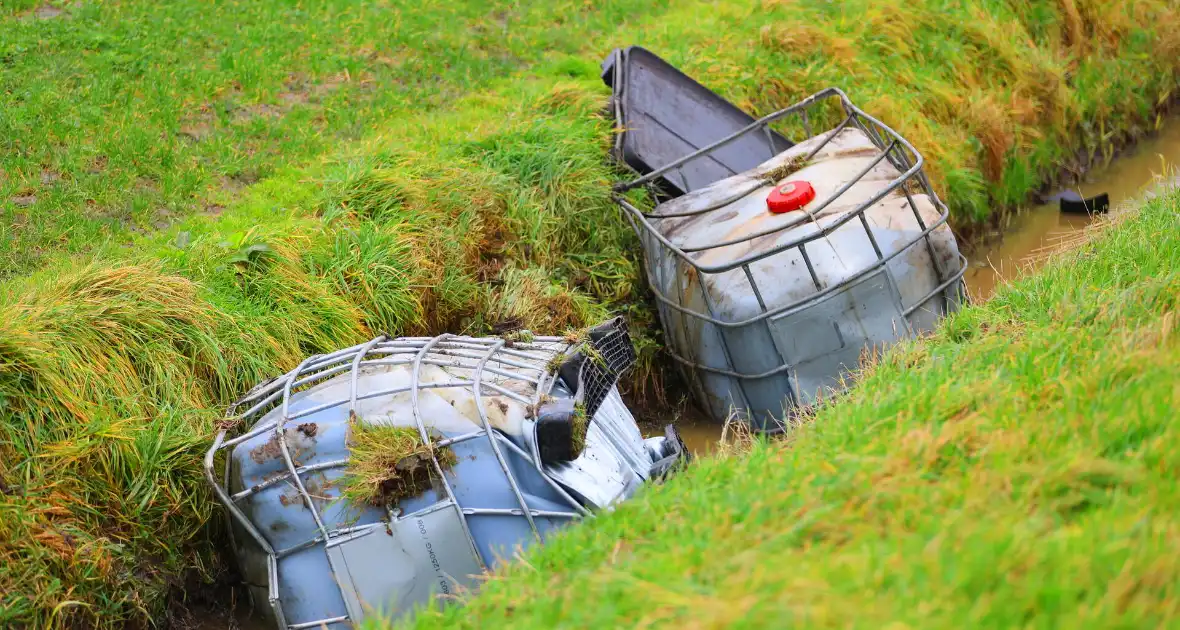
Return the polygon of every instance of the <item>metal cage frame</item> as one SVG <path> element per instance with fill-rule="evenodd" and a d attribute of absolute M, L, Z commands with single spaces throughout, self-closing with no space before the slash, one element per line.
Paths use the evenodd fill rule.
<path fill-rule="evenodd" d="M 954 290 L 954 299 L 964 304 L 968 298 L 960 282 L 967 269 L 967 258 L 959 253 L 959 270 L 946 270 L 939 261 L 929 235 L 947 222 L 950 211 L 934 190 L 922 169 L 925 159 L 906 139 L 884 123 L 855 106 L 842 90 L 831 86 L 799 102 L 758 119 L 741 130 L 630 181 L 614 185 L 612 196 L 641 240 L 646 233 L 658 241 L 663 255 L 671 254 L 695 269 L 698 274 L 718 274 L 741 268 L 762 310 L 760 314 L 738 321 L 726 321 L 718 318 L 703 282 L 699 283 L 708 312 L 704 313 L 684 307 L 661 292 L 648 264 L 646 268 L 648 283 L 660 305 L 724 329 L 736 329 L 803 310 L 842 289 L 861 281 L 922 240 L 926 243 L 939 285 L 901 313 L 906 317 L 939 293 Z M 765 186 L 766 180 L 758 180 L 747 189 L 703 209 L 669 214 L 646 213 L 630 202 L 623 194 L 641 187 L 648 187 L 654 199 L 657 193 L 656 180 L 663 175 L 752 133 L 762 133 L 771 138 L 771 124 L 796 115 L 807 136 L 812 138 L 809 110 L 837 99 L 845 117 L 803 160 L 809 161 L 843 130 L 851 125 L 863 132 L 879 152 L 872 162 L 824 200 L 812 203 L 802 210 L 816 228 L 814 232 L 766 250 L 749 254 L 731 262 L 710 266 L 696 263 L 689 254 L 735 245 L 796 228 L 805 223 L 796 222 L 707 246 L 688 248 L 678 247 L 662 234 L 656 225 L 660 220 L 700 215 L 719 210 Z M 806 250 L 807 243 L 824 238 L 853 220 L 859 220 L 877 256 L 877 261 L 841 282 L 828 287 L 822 286 Z M 788 304 L 768 309 L 750 268 L 752 263 L 797 247 L 818 292 Z M 903 192 L 922 231 L 891 254 L 884 255 L 868 224 L 864 212 L 898 188 Z M 877 193 L 826 227 L 821 227 L 816 216 L 884 160 L 888 160 L 900 173 Z M 736 371 L 728 342 L 721 336 L 728 369 L 708 366 L 684 357 L 669 348 L 670 355 L 684 367 L 736 378 L 743 397 L 748 399 L 743 382 L 778 375 L 794 367 L 779 351 L 780 367 L 759 373 L 744 373 Z M 941 215 L 934 223 L 926 225 L 910 193 L 913 186 L 927 195 Z M 614 104 L 616 118 L 625 129 L 624 111 L 617 98 Z M 678 288 L 683 292 L 683 281 L 677 273 Z"/>
<path fill-rule="evenodd" d="M 351 620 L 348 615 L 288 625 L 279 596 L 278 561 L 292 554 L 322 544 L 326 550 L 370 529 L 385 527 L 383 522 L 363 526 L 328 529 L 302 480 L 307 474 L 347 465 L 347 458 L 306 466 L 296 466 L 285 437 L 288 424 L 326 409 L 347 405 L 350 417 L 355 417 L 357 400 L 410 393 L 414 420 L 422 440 L 436 448 L 486 438 L 520 507 L 511 509 L 470 508 L 460 504 L 434 452 L 431 463 L 446 497 L 428 507 L 406 515 L 389 512 L 390 521 L 407 520 L 452 507 L 458 510 L 467 540 L 482 569 L 488 568 L 466 519 L 475 515 L 524 516 L 536 539 L 540 537 L 534 517 L 579 519 L 591 513 L 544 472 L 537 448 L 528 453 L 491 427 L 480 397 L 489 391 L 535 407 L 557 379 L 547 366 L 553 357 L 569 351 L 572 345 L 563 337 L 536 337 L 530 342 L 508 342 L 501 338 L 476 338 L 446 334 L 435 337 L 391 338 L 384 336 L 329 354 L 309 357 L 287 374 L 260 384 L 231 406 L 227 414 L 227 425 L 259 418 L 276 408 L 282 408 L 278 418 L 250 429 L 238 437 L 228 438 L 229 428 L 220 429 L 204 459 L 205 475 L 226 512 L 232 544 L 235 521 L 267 555 L 267 585 L 269 605 L 279 625 L 290 630 L 324 627 Z M 319 531 L 316 536 L 291 547 L 276 550 L 238 505 L 244 499 L 280 483 L 292 483 L 310 510 Z M 480 427 L 471 433 L 432 442 L 418 406 L 418 392 L 424 388 L 471 388 L 480 417 Z M 283 474 L 231 495 L 231 458 L 227 452 L 220 481 L 215 472 L 217 455 L 266 432 L 275 434 L 286 469 Z M 542 479 L 570 506 L 569 512 L 530 509 L 503 455 L 506 447 L 537 468 Z M 292 394 L 346 373 L 350 374 L 349 396 L 294 413 L 288 408 Z M 362 367 L 412 365 L 412 380 L 409 386 L 364 393 L 356 391 Z M 419 383 L 423 364 L 471 370 L 473 378 L 442 383 Z M 530 398 L 485 378 L 488 373 L 536 386 L 535 394 Z"/>

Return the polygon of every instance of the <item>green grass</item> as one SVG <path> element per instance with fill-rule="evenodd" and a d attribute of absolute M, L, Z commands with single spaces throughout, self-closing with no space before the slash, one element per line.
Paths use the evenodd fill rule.
<path fill-rule="evenodd" d="M 630 16 L 662 11 L 665 3 L 622 1 L 601 7 L 579 2 L 518 2 L 497 7 L 477 2 L 441 3 L 424 11 L 417 2 L 324 2 L 72 3 L 51 19 L 34 17 L 29 3 L 0 6 L 0 249 L 0 278 L 39 267 L 52 251 L 88 251 L 98 242 L 128 243 L 133 234 L 163 228 L 191 214 L 217 215 L 235 203 L 249 186 L 318 161 L 340 145 L 382 132 L 384 126 L 402 124 L 547 56 L 580 49 L 584 35 L 607 31 Z M 554 15 L 565 15 L 566 25 L 554 25 Z"/>
<path fill-rule="evenodd" d="M 423 613 L 409 628 L 687 627 L 691 628 L 844 627 L 1000 628 L 1175 627 L 1180 621 L 1180 557 L 1174 552 L 1180 535 L 1180 427 L 1174 422 L 1180 379 L 1180 193 L 1173 193 L 1062 257 L 1044 271 L 1004 289 L 991 301 L 959 312 L 934 335 L 889 352 L 840 403 L 824 409 L 782 443 L 759 443 L 742 457 L 709 458 L 612 512 L 563 533 L 503 569 L 462 607 Z"/>
<path fill-rule="evenodd" d="M 379 507 L 395 506 L 402 500 L 420 495 L 437 482 L 437 475 L 432 464 L 433 455 L 445 472 L 458 461 L 449 447 L 434 448 L 432 444 L 423 442 L 417 428 L 370 423 L 361 417 L 352 421 L 348 435 L 349 463 L 336 485 L 340 488 L 340 499 L 353 506 L 373 505 Z"/>
<path fill-rule="evenodd" d="M 641 344 L 637 386 L 659 395 L 658 336 L 639 276 L 637 245 L 607 198 L 609 184 L 621 176 L 605 157 L 612 125 L 599 114 L 608 94 L 597 75 L 599 59 L 614 45 L 642 43 L 745 107 L 762 113 L 832 83 L 900 129 L 926 154 L 961 227 L 992 217 L 1047 178 L 1061 157 L 1106 151 L 1123 135 L 1150 128 L 1177 85 L 1180 13 L 1163 1 L 924 2 L 913 8 L 887 2 L 650 3 L 641 1 L 434 5 L 273 1 L 249 3 L 72 3 L 58 16 L 40 20 L 26 13 L 35 3 L 5 4 L 0 22 L 0 420 L 0 623 L 107 625 L 156 619 L 190 571 L 206 577 L 222 568 L 214 507 L 198 466 L 222 408 L 259 380 L 294 366 L 304 356 L 349 345 L 376 333 L 487 332 L 493 324 L 511 320 L 550 334 L 578 328 L 616 311 L 628 316 Z"/>

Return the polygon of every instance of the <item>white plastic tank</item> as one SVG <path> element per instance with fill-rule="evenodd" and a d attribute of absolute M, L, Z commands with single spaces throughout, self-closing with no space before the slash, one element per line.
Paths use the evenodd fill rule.
<path fill-rule="evenodd" d="M 206 457 L 206 475 L 230 517 L 234 553 L 256 603 L 277 628 L 354 628 L 369 613 L 400 617 L 438 596 L 478 587 L 480 574 L 564 525 L 629 498 L 645 481 L 665 473 L 683 456 L 683 446 L 671 430 L 666 438 L 643 438 L 613 384 L 634 356 L 620 319 L 593 330 L 587 339 L 519 336 L 515 339 L 454 337 L 379 339 L 328 355 L 312 357 L 290 373 L 256 388 L 234 408 L 231 418 L 252 425 L 236 438 L 222 430 Z M 358 425 L 402 427 L 432 446 L 423 462 L 430 482 L 413 495 L 383 504 L 343 499 L 342 478 L 350 472 Z M 578 418 L 589 419 L 574 444 Z M 222 475 L 214 474 L 220 454 L 225 457 Z"/>
<path fill-rule="evenodd" d="M 681 364 L 699 402 L 719 421 L 735 410 L 759 429 L 772 430 L 794 411 L 843 386 L 845 377 L 860 366 L 863 353 L 930 329 L 963 299 L 961 279 L 966 264 L 946 223 L 947 212 L 921 172 L 921 157 L 904 139 L 851 104 L 844 95 L 834 88 L 756 122 L 745 130 L 617 189 L 621 192 L 651 182 L 664 173 L 710 157 L 709 152 L 746 133 L 762 133 L 770 122 L 806 111 L 825 99 L 838 99 L 846 116 L 838 126 L 802 141 L 751 170 L 733 175 L 642 212 L 623 196 L 617 197 L 641 237 L 650 283 L 657 296 L 668 348 Z"/>

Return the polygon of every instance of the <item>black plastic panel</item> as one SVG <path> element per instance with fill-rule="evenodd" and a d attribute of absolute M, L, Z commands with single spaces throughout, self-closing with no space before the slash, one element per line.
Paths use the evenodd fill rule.
<path fill-rule="evenodd" d="M 754 122 L 754 118 L 687 76 L 646 49 L 633 46 L 613 51 L 603 64 L 603 80 L 614 89 L 614 112 L 623 131 L 616 140 L 615 157 L 640 174 L 646 174 L 739 131 Z M 719 180 L 753 168 L 794 144 L 775 132 L 747 134 L 733 143 L 690 161 L 663 176 L 660 187 L 672 197 L 702 188 Z"/>

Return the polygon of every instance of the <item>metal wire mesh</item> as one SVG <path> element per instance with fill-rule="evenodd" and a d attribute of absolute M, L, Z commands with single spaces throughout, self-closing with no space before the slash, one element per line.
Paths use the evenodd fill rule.
<path fill-rule="evenodd" d="M 888 126 L 856 107 L 842 91 L 831 87 L 796 104 L 759 119 L 741 131 L 684 156 L 634 180 L 616 185 L 614 199 L 636 232 L 647 245 L 648 279 L 668 326 L 667 309 L 682 315 L 682 322 L 689 318 L 715 326 L 722 332 L 738 330 L 801 311 L 879 271 L 918 242 L 923 242 L 937 273 L 937 286 L 912 304 L 904 305 L 902 316 L 907 317 L 940 292 L 956 304 L 967 299 L 960 285 L 967 260 L 959 254 L 957 267 L 942 265 L 930 235 L 946 223 L 949 213 L 922 170 L 923 158 L 912 145 Z M 767 134 L 773 125 L 790 121 L 811 136 L 811 122 L 815 109 L 836 105 L 844 117 L 801 161 L 806 164 L 845 129 L 860 129 L 877 150 L 873 160 L 824 199 L 817 199 L 802 210 L 813 229 L 767 248 L 750 244 L 760 240 L 775 239 L 775 235 L 798 228 L 801 223 L 788 223 L 695 247 L 683 247 L 672 242 L 660 228 L 663 221 L 718 212 L 774 182 L 766 180 L 751 181 L 746 188 L 705 207 L 677 213 L 655 213 L 642 211 L 625 195 L 629 190 L 654 187 L 660 178 L 696 160 L 708 160 L 711 153 L 748 134 Z M 703 281 L 697 282 L 706 310 L 691 309 L 666 294 L 652 272 L 651 258 L 674 259 L 694 270 L 698 277 L 721 274 L 740 268 L 762 312 L 737 319 L 721 317 Z M 808 252 L 808 245 L 825 238 L 851 222 L 859 222 L 875 254 L 875 261 L 837 283 L 824 285 Z M 754 263 L 790 250 L 799 252 L 816 292 L 788 303 L 768 305 L 763 298 L 764 292 L 750 269 Z M 896 191 L 904 195 L 921 231 L 889 253 L 885 253 L 864 216 L 868 209 Z M 689 369 L 738 379 L 743 396 L 748 383 L 781 375 L 794 367 L 785 355 L 774 369 L 747 373 L 735 367 L 734 352 L 721 334 L 726 365 L 707 365 L 685 356 L 686 350 L 669 343 L 672 357 Z M 899 175 L 834 221 L 820 222 L 820 214 L 884 161 L 893 166 Z M 748 244 L 749 252 L 733 259 L 706 265 L 693 255 L 742 244 Z M 925 194 L 940 214 L 934 222 L 924 220 L 913 197 L 917 194 Z M 676 274 L 677 295 L 686 295 L 684 274 Z"/>
<path fill-rule="evenodd" d="M 442 501 L 409 515 L 389 514 L 391 522 L 454 507 L 461 515 L 466 541 L 481 564 L 485 562 L 467 523 L 468 516 L 495 514 L 521 516 L 527 519 L 534 536 L 539 536 L 534 518 L 577 518 L 590 512 L 542 471 L 541 462 L 490 426 L 482 397 L 503 396 L 534 408 L 553 383 L 548 367 L 556 355 L 566 352 L 570 346 L 558 337 L 539 337 L 528 343 L 516 342 L 509 348 L 502 339 L 443 335 L 438 337 L 389 339 L 384 336 L 331 354 L 312 356 L 284 376 L 259 385 L 230 409 L 228 425 L 248 424 L 269 417 L 238 436 L 230 438 L 230 427 L 219 431 L 204 460 L 205 473 L 229 519 L 231 535 L 237 526 L 265 554 L 269 605 L 280 627 L 295 628 L 330 626 L 351 621 L 347 616 L 288 624 L 279 595 L 279 561 L 293 554 L 318 545 L 326 547 L 359 530 L 384 526 L 380 522 L 356 527 L 328 521 L 304 482 L 311 474 L 348 465 L 348 458 L 305 465 L 297 461 L 290 444 L 303 428 L 299 420 L 330 409 L 346 407 L 351 419 L 356 416 L 359 401 L 409 393 L 414 423 L 423 442 L 437 449 L 472 440 L 487 440 L 518 506 L 510 509 L 477 508 L 460 503 L 433 448 L 430 463 L 442 488 Z M 260 530 L 241 507 L 252 497 L 281 483 L 296 488 L 315 521 L 316 535 L 294 546 L 276 549 L 269 535 Z M 470 391 L 479 412 L 479 426 L 473 431 L 438 441 L 423 419 L 418 393 L 427 390 L 458 389 Z M 233 492 L 230 454 L 234 448 L 269 433 L 282 459 L 282 473 L 268 477 L 264 482 Z M 509 451 L 542 473 L 540 477 L 564 500 L 568 509 L 559 511 L 530 509 L 504 456 Z M 410 385 L 375 391 L 358 390 L 358 379 L 368 369 L 403 365 L 413 370 Z M 296 393 L 345 378 L 350 382 L 345 394 L 315 405 L 292 408 Z M 604 349 L 610 365 L 617 367 L 631 347 L 617 336 Z M 445 367 L 454 379 L 446 382 L 423 382 L 423 366 Z M 614 386 L 612 375 L 593 378 L 596 397 L 599 388 Z M 222 476 L 216 474 L 216 461 L 224 453 Z"/>

